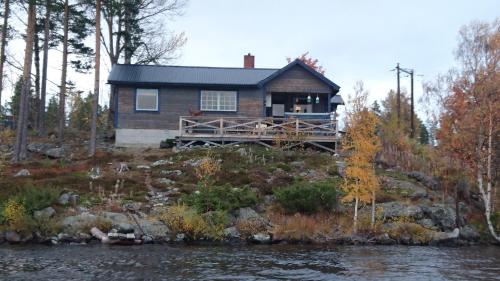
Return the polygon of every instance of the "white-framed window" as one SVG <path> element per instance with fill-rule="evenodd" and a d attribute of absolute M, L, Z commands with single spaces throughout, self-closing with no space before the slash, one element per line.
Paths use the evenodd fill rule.
<path fill-rule="evenodd" d="M 158 89 L 136 89 L 136 100 L 135 109 L 138 111 L 158 111 L 159 109 L 159 96 Z"/>
<path fill-rule="evenodd" d="M 237 111 L 237 91 L 222 91 L 202 90 L 201 95 L 200 107 L 202 111 Z"/>

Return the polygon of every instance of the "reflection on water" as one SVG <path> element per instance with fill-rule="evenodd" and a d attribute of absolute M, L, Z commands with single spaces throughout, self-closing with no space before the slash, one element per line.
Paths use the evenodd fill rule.
<path fill-rule="evenodd" d="M 34 246 L 0 246 L 0 280 L 240 280 L 438 280 L 500 280 L 500 247 L 491 247 L 436 248 L 430 247 L 382 246 L 302 246 L 298 245 L 248 246 L 235 247 L 225 246 L 181 246 L 153 245 L 126 247 L 95 246 L 60 246 L 56 247 Z"/>

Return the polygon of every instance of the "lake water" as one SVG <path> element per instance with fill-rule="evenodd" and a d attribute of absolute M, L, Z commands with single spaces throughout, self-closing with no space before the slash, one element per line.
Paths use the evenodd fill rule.
<path fill-rule="evenodd" d="M 79 246 L 0 246 L 0 280 L 420 280 L 500 280 L 500 247 L 470 247 L 452 248 L 392 246 L 313 246 L 289 245 L 257 246 L 189 246 L 149 245 L 128 247 L 95 245 Z"/>

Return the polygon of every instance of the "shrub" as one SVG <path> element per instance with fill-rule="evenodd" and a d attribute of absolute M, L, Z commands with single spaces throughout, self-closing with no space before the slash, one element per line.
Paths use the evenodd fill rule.
<path fill-rule="evenodd" d="M 222 186 L 207 187 L 199 186 L 197 191 L 191 194 L 182 196 L 182 201 L 188 205 L 193 207 L 200 213 L 204 213 L 212 211 L 228 211 L 251 206 L 257 203 L 257 198 L 256 194 L 247 188 L 233 188 L 227 184 Z"/>
<path fill-rule="evenodd" d="M 337 200 L 336 182 L 319 182 L 317 183 L 296 183 L 288 187 L 279 188 L 274 190 L 274 194 L 276 197 L 277 201 L 284 209 L 286 213 L 293 214 L 298 212 L 302 213 L 311 214 L 315 213 L 321 210 L 330 211 L 336 206 Z"/>
<path fill-rule="evenodd" d="M 221 212 L 214 212 L 205 216 L 200 215 L 195 209 L 184 205 L 175 205 L 168 208 L 158 216 L 159 220 L 163 221 L 169 228 L 174 236 L 178 234 L 183 233 L 191 239 L 195 240 L 204 237 L 211 238 L 217 240 L 222 239 L 225 219 L 225 214 Z"/>
<path fill-rule="evenodd" d="M 56 203 L 59 197 L 60 192 L 56 188 L 50 186 L 38 188 L 36 187 L 29 187 L 22 190 L 21 193 L 15 196 L 24 206 L 28 214 L 31 215 L 36 211 L 50 206 Z"/>
<path fill-rule="evenodd" d="M 213 181 L 213 177 L 219 172 L 221 168 L 221 164 L 219 160 L 215 158 L 214 152 L 208 149 L 206 156 L 202 158 L 200 164 L 196 167 L 195 171 L 196 175 L 200 182 L 204 187 L 208 187 L 209 183 Z"/>
<path fill-rule="evenodd" d="M 5 204 L 2 211 L 2 216 L 5 221 L 11 230 L 18 232 L 24 232 L 30 230 L 32 226 L 32 221 L 24 205 L 18 199 L 10 198 Z"/>

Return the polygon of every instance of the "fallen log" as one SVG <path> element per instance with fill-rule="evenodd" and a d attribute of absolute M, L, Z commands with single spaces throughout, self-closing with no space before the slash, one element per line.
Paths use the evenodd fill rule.
<path fill-rule="evenodd" d="M 93 236 L 101 241 L 101 243 L 105 244 L 120 245 L 133 245 L 142 244 L 142 240 L 134 239 L 131 236 L 129 239 L 123 240 L 118 240 L 110 239 L 109 235 L 102 232 L 102 231 L 95 227 L 93 227 L 90 231 Z M 128 239 L 128 235 L 124 235 L 127 237 Z"/>

